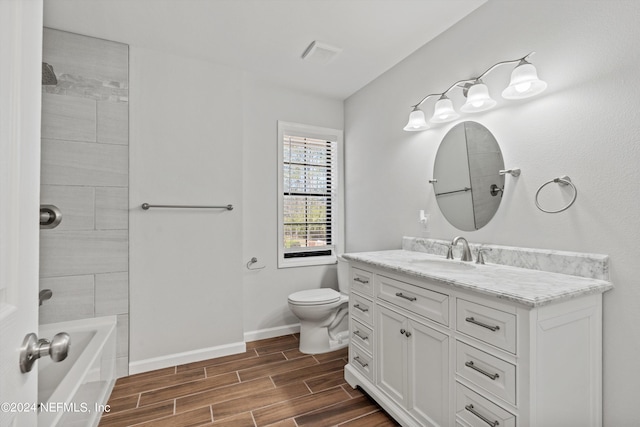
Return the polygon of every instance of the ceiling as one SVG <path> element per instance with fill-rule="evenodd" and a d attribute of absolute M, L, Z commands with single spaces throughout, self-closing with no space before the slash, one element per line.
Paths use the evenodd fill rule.
<path fill-rule="evenodd" d="M 48 27 L 125 43 L 131 45 L 211 61 L 235 68 L 276 84 L 333 98 L 345 99 L 483 4 L 487 0 L 45 0 L 44 5 L 44 24 Z M 329 64 L 323 65 L 301 59 L 302 53 L 314 39 L 342 48 L 342 52 Z"/>

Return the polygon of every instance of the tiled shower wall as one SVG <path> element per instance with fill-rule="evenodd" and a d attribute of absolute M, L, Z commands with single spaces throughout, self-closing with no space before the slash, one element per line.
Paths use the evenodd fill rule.
<path fill-rule="evenodd" d="M 40 324 L 112 315 L 117 315 L 117 342 L 118 376 L 126 375 L 128 371 L 129 335 L 128 196 L 129 164 L 128 128 L 128 45 L 45 28 L 43 38 L 43 61 L 53 66 L 58 82 L 57 86 L 43 86 L 42 113 L 42 144 L 41 203 L 57 205 L 64 218 L 58 228 L 40 231 L 40 289 L 52 289 L 54 296 L 40 307 Z"/>

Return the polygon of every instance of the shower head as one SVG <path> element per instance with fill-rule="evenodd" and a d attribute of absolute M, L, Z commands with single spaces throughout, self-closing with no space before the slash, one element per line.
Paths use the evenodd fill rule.
<path fill-rule="evenodd" d="M 49 64 L 43 62 L 42 65 L 42 85 L 57 85 L 58 82 L 52 66 Z"/>

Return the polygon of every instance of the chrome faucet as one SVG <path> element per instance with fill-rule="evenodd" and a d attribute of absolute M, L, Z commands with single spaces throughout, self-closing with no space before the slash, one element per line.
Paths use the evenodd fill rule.
<path fill-rule="evenodd" d="M 456 237 L 452 240 L 452 246 L 456 246 L 460 240 L 463 244 L 463 248 L 461 257 L 461 261 L 473 261 L 472 255 L 469 247 L 468 242 L 464 237 L 460 236 Z"/>

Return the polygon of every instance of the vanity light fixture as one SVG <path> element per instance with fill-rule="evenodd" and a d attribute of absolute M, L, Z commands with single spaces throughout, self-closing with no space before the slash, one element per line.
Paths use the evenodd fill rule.
<path fill-rule="evenodd" d="M 466 100 L 465 104 L 459 108 L 462 113 L 474 113 L 488 110 L 494 107 L 497 103 L 489 94 L 488 88 L 481 79 L 500 65 L 518 63 L 512 72 L 509 85 L 502 93 L 503 98 L 511 100 L 516 99 L 522 99 L 537 95 L 546 89 L 547 84 L 538 78 L 536 68 L 527 60 L 536 52 L 532 52 L 523 57 L 513 60 L 498 62 L 477 77 L 469 79 L 457 81 L 442 93 L 432 94 L 427 95 L 418 103 L 412 107 L 408 123 L 404 128 L 405 131 L 420 131 L 429 129 L 423 111 L 419 108 L 428 98 L 438 96 L 433 115 L 429 121 L 433 123 L 445 123 L 455 120 L 460 116 L 455 110 L 451 101 L 447 96 L 450 91 L 457 87 L 462 89 Z"/>
<path fill-rule="evenodd" d="M 424 112 L 417 107 L 419 106 L 414 106 L 414 107 L 410 114 L 408 123 L 404 128 L 405 131 L 419 131 L 426 130 L 430 128 L 425 119 Z"/>

